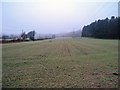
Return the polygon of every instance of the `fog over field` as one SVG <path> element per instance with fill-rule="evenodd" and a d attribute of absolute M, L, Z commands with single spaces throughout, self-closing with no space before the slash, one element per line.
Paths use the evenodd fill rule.
<path fill-rule="evenodd" d="M 29 32 L 30 30 L 34 30 L 38 33 L 43 34 L 50 34 L 48 33 L 55 34 L 69 32 L 78 30 L 82 30 L 83 26 L 86 25 L 87 25 L 96 20 L 101 19 L 105 19 L 106 17 L 111 18 L 111 16 L 118 16 L 118 4 L 117 0 L 111 1 L 102 1 L 102 2 L 98 0 L 96 1 L 91 1 L 73 0 L 40 0 L 37 2 L 38 1 L 28 2 L 2 2 L 2 33 L 5 34 L 19 34 L 24 30 L 25 32 Z"/>
<path fill-rule="evenodd" d="M 120 16 L 118 10 L 120 10 L 120 6 L 118 6 L 118 0 L 57 0 L 2 0 L 0 3 L 0 21 L 1 19 L 0 28 L 0 88 L 46 88 L 120 88 L 119 81 L 120 81 L 118 76 L 120 75 L 118 57 L 118 43 L 120 38 L 119 35 L 119 30 Z"/>

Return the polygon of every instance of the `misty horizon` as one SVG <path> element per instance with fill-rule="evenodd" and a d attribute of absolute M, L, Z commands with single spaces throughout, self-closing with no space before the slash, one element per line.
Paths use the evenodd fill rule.
<path fill-rule="evenodd" d="M 37 32 L 35 33 L 44 34 L 53 34 L 66 33 L 74 31 L 81 30 L 84 26 L 89 24 L 95 21 L 96 20 L 108 18 L 112 18 L 110 17 L 113 16 L 118 17 L 118 2 L 79 2 L 76 0 L 68 1 L 64 0 L 66 1 L 60 0 L 62 1 L 57 1 L 53 0 L 48 2 L 44 2 L 47 0 L 40 0 L 42 1 L 38 3 L 34 2 L 35 3 L 29 2 L 2 2 L 2 33 L 5 34 L 18 34 L 22 33 L 22 29 L 24 32 L 28 32 L 34 30 Z"/>

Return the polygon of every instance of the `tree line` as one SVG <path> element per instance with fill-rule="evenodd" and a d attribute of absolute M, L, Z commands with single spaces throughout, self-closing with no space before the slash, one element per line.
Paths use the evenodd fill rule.
<path fill-rule="evenodd" d="M 107 19 L 99 20 L 94 22 L 89 25 L 83 27 L 82 33 L 82 37 L 90 37 L 94 38 L 109 39 L 119 39 L 119 35 L 120 23 L 120 17 L 116 17 L 112 16 L 111 19 L 105 18 Z"/>

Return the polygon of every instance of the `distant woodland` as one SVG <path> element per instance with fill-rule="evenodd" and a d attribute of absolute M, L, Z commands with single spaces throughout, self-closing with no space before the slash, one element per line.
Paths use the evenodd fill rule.
<path fill-rule="evenodd" d="M 108 39 L 119 39 L 119 35 L 120 25 L 120 17 L 116 17 L 112 16 L 111 19 L 105 18 L 107 19 L 101 20 L 99 20 L 94 22 L 89 25 L 83 27 L 82 33 L 82 37 L 89 37 L 93 38 Z"/>

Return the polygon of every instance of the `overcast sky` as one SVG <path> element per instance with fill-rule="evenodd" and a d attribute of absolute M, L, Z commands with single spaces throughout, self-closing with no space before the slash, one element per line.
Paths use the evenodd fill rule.
<path fill-rule="evenodd" d="M 82 30 L 83 25 L 87 25 L 96 20 L 101 19 L 105 19 L 106 17 L 110 18 L 112 16 L 118 16 L 118 3 L 117 1 L 113 2 L 91 2 L 85 1 L 87 2 L 82 2 L 79 0 L 41 0 L 38 2 L 2 2 L 2 33 L 7 34 L 20 34 L 23 30 L 26 32 L 30 32 L 28 31 L 34 30 L 38 33 L 46 34 L 51 33 L 55 33 L 70 32 L 74 30 Z"/>

